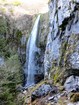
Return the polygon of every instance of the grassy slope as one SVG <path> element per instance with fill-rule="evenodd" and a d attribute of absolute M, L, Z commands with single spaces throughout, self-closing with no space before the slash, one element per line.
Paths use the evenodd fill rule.
<path fill-rule="evenodd" d="M 25 12 L 27 14 L 31 15 L 41 13 L 46 13 L 48 10 L 48 4 L 47 4 L 49 0 L 28 0 L 30 1 L 26 0 L 0 0 L 0 4 L 3 5 L 1 4 L 6 5 L 20 6 L 20 7 L 24 13 Z M 17 10 L 16 9 L 16 11 L 17 11 Z"/>

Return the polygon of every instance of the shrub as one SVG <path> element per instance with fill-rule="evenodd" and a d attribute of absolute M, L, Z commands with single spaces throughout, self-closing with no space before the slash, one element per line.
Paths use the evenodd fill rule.
<path fill-rule="evenodd" d="M 75 102 L 79 101 L 79 92 L 75 93 L 72 93 L 70 97 L 71 102 Z"/>
<path fill-rule="evenodd" d="M 20 1 L 14 1 L 13 4 L 14 6 L 18 6 L 22 4 L 21 3 Z"/>
<path fill-rule="evenodd" d="M 7 105 L 17 105 L 16 102 L 17 94 L 18 94 L 16 90 L 17 85 L 21 84 L 22 82 L 22 80 L 21 75 L 22 77 L 21 72 L 21 68 L 20 63 L 18 59 L 18 55 L 16 54 L 14 55 L 13 55 L 9 58 L 8 59 L 7 61 L 6 59 L 5 65 L 0 68 L 0 74 L 1 72 L 0 77 L 0 82 L 1 80 L 0 84 L 0 88 L 1 86 L 2 88 L 0 92 L 0 97 L 1 101 L 5 102 L 6 104 Z"/>

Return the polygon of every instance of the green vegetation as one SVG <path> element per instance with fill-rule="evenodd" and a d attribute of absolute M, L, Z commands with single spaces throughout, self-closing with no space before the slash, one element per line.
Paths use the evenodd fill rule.
<path fill-rule="evenodd" d="M 0 17 L 0 34 L 5 34 L 7 31 L 7 24 L 6 19 L 4 19 L 1 15 Z M 3 10 L 4 12 L 4 7 Z"/>
<path fill-rule="evenodd" d="M 9 46 L 7 44 L 7 40 L 4 39 L 6 38 L 0 38 L 0 56 L 4 56 L 5 58 L 10 57 L 10 53 Z"/>
<path fill-rule="evenodd" d="M 13 16 L 14 10 L 13 9 L 10 9 L 10 12 Z"/>
<path fill-rule="evenodd" d="M 11 3 L 15 6 L 17 6 L 21 5 L 21 2 L 17 0 Z"/>
<path fill-rule="evenodd" d="M 22 32 L 19 30 L 17 30 L 16 33 L 17 40 L 19 41 L 22 36 Z"/>
<path fill-rule="evenodd" d="M 0 85 L 0 91 L 1 89 L 0 93 L 0 97 L 1 101 L 4 101 L 2 102 L 7 104 L 5 105 L 17 105 L 16 102 L 18 101 L 16 99 L 18 94 L 16 90 L 17 85 L 21 84 L 22 83 L 22 79 L 21 76 L 22 78 L 21 71 L 21 66 L 19 65 L 21 65 L 18 59 L 18 55 L 16 54 L 7 59 L 4 66 L 0 67 L 0 82 L 1 80 Z"/>
<path fill-rule="evenodd" d="M 6 8 L 4 7 L 0 7 L 0 11 L 3 13 L 6 13 Z"/>
<path fill-rule="evenodd" d="M 16 87 L 19 85 L 21 85 L 23 77 L 21 68 L 21 64 L 19 60 L 17 52 L 18 44 L 20 43 L 20 39 L 22 35 L 21 31 L 20 31 L 16 29 L 15 32 L 16 37 L 14 38 L 12 38 L 14 37 L 9 35 L 7 39 L 6 36 L 6 34 L 8 30 L 7 27 L 8 27 L 6 22 L 4 18 L 0 17 L 0 23 L 1 21 L 0 28 L 0 35 L 1 33 L 0 38 L 0 56 L 4 57 L 5 61 L 5 65 L 1 66 L 0 69 L 0 104 L 3 105 L 20 105 L 20 102 L 21 104 L 23 100 L 21 98 L 20 101 L 17 101 L 17 98 L 19 97 L 17 97 L 19 93 L 16 91 Z"/>
<path fill-rule="evenodd" d="M 9 1 L 11 0 L 7 1 L 9 0 L 0 0 L 0 4 L 6 5 L 10 5 L 11 4 L 15 6 L 18 6 L 22 4 L 23 3 L 19 0 L 15 0 Z"/>

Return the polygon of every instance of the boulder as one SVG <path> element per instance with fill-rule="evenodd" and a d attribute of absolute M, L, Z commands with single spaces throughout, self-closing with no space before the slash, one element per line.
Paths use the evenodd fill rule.
<path fill-rule="evenodd" d="M 79 105 L 79 102 L 75 103 L 69 103 L 66 105 Z"/>
<path fill-rule="evenodd" d="M 34 101 L 34 100 L 43 96 L 46 96 L 48 93 L 53 92 L 51 93 L 55 92 L 53 93 L 57 92 L 57 88 L 54 86 L 52 86 L 48 84 L 44 84 L 42 85 L 32 93 L 31 100 Z"/>
<path fill-rule="evenodd" d="M 77 69 L 79 69 L 79 56 L 78 52 L 73 52 L 75 53 L 71 54 L 70 59 L 70 61 L 72 68 Z"/>
<path fill-rule="evenodd" d="M 65 83 L 64 86 L 66 91 L 70 92 L 75 91 L 79 91 L 79 77 L 77 76 L 72 76 L 74 75 L 71 76 L 67 78 Z"/>

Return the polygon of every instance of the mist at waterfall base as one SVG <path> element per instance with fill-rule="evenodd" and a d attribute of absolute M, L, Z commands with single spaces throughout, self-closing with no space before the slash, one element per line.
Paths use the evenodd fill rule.
<path fill-rule="evenodd" d="M 36 43 L 37 38 L 39 33 L 38 32 L 40 20 L 40 15 L 39 15 L 36 20 L 33 28 L 30 36 L 27 43 L 26 52 L 26 60 L 24 72 L 25 74 L 25 83 L 24 87 L 28 87 L 34 85 L 35 83 L 35 79 L 34 79 L 36 72 L 37 67 L 35 63 L 35 55 L 38 51 L 39 53 L 39 48 L 37 48 Z"/>

